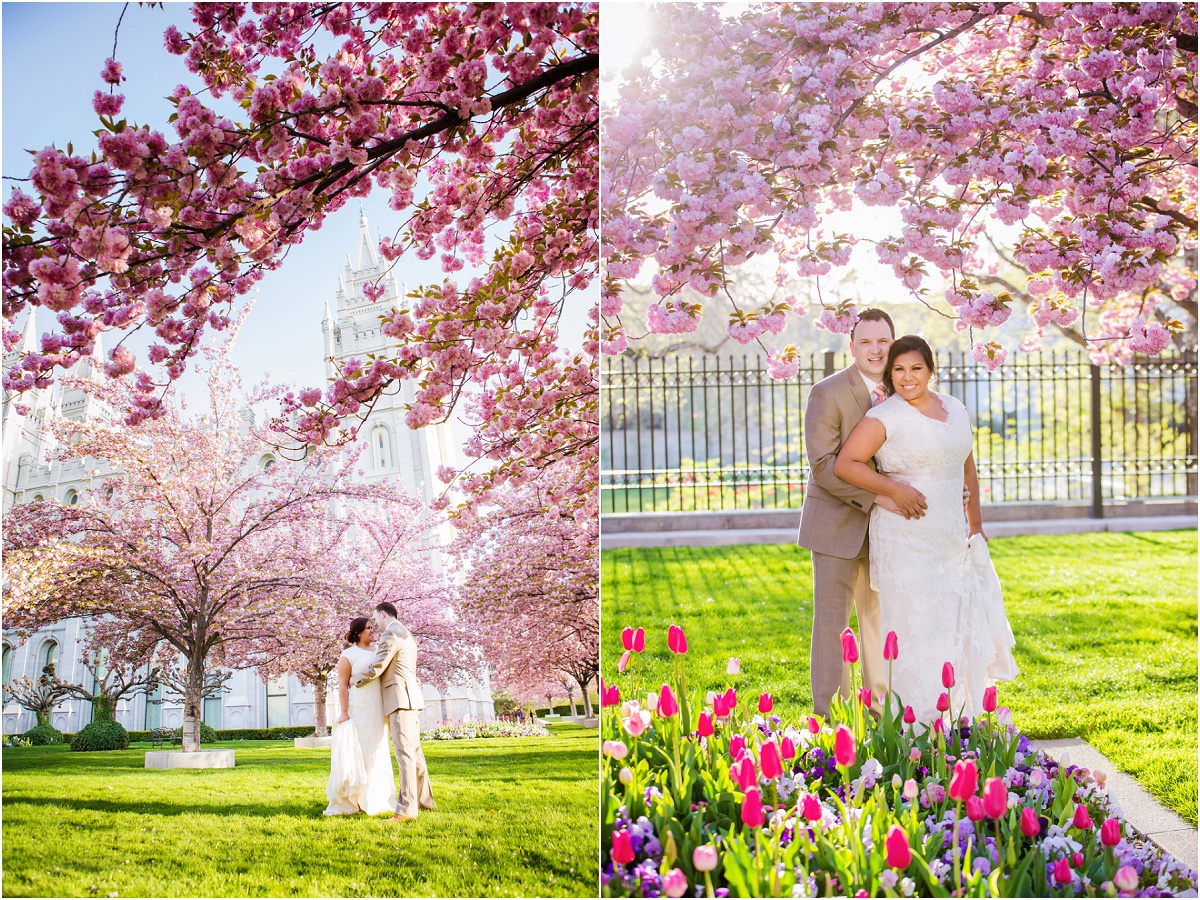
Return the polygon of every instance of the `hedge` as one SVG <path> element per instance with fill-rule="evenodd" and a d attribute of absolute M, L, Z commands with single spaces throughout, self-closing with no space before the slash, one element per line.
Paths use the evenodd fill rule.
<path fill-rule="evenodd" d="M 216 740 L 221 741 L 250 740 L 285 740 L 300 737 L 311 737 L 315 732 L 314 726 L 308 726 L 215 730 Z M 131 742 L 148 742 L 152 739 L 150 731 L 129 731 L 129 738 Z"/>

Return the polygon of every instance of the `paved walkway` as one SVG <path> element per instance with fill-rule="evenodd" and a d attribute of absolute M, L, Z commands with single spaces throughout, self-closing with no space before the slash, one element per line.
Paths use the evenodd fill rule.
<path fill-rule="evenodd" d="M 1174 811 L 1163 806 L 1131 776 L 1117 770 L 1115 766 L 1097 750 L 1079 738 L 1035 741 L 1036 745 L 1061 763 L 1064 755 L 1068 755 L 1070 764 L 1107 772 L 1106 788 L 1120 805 L 1126 820 L 1165 851 L 1194 870 L 1200 867 L 1198 859 L 1198 831 Z"/>
<path fill-rule="evenodd" d="M 625 547 L 680 547 L 687 546 L 710 547 L 720 546 L 795 543 L 797 528 L 731 528 L 720 530 L 688 531 L 669 531 L 604 533 L 603 515 L 601 521 L 601 550 Z M 1157 531 L 1197 528 L 1197 517 L 1193 515 L 1162 515 L 1160 516 L 1029 520 L 1025 521 L 999 521 L 985 524 L 985 530 L 989 537 L 1004 537 L 1018 535 L 1056 535 L 1106 532 Z"/>

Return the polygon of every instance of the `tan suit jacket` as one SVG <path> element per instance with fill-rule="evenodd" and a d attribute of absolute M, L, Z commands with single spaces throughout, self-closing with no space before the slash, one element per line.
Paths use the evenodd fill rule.
<path fill-rule="evenodd" d="M 420 710 L 424 709 L 422 688 L 416 674 L 417 646 L 415 639 L 405 626 L 394 620 L 380 636 L 372 668 L 359 679 L 358 686 L 380 677 L 384 714 L 388 715 L 398 710 Z"/>
<path fill-rule="evenodd" d="M 856 558 L 862 551 L 869 523 L 868 512 L 877 496 L 869 491 L 851 485 L 835 476 L 833 470 L 837 455 L 855 427 L 871 407 L 871 398 L 859 371 L 853 365 L 824 379 L 812 387 L 804 415 L 805 448 L 811 472 L 803 504 L 798 544 L 815 552 L 844 559 Z"/>

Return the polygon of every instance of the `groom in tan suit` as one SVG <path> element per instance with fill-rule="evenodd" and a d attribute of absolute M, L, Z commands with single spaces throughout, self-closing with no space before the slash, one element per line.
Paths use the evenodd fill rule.
<path fill-rule="evenodd" d="M 842 698 L 850 696 L 850 668 L 842 662 L 841 634 L 849 625 L 852 608 L 857 611 L 864 685 L 872 688 L 872 710 L 881 713 L 886 686 L 878 596 L 870 587 L 868 527 L 870 509 L 874 503 L 910 518 L 924 514 L 925 498 L 912 487 L 899 504 L 844 482 L 833 474 L 834 461 L 851 432 L 869 409 L 885 398 L 882 380 L 889 347 L 895 337 L 891 318 L 881 310 L 867 309 L 860 312 L 849 342 L 854 364 L 812 386 L 804 416 L 805 447 L 811 473 L 804 501 L 798 543 L 812 552 L 814 607 L 811 646 L 811 681 L 814 712 L 827 717 L 831 698 L 840 691 Z"/>
<path fill-rule="evenodd" d="M 356 687 L 380 677 L 384 711 L 392 738 L 395 756 L 399 766 L 400 786 L 396 811 L 393 821 L 416 819 L 419 808 L 430 810 L 436 807 L 431 791 L 426 763 L 420 744 L 420 711 L 424 708 L 422 688 L 416 675 L 417 645 L 411 633 L 399 622 L 395 606 L 388 602 L 380 602 L 372 615 L 379 634 L 376 656 L 371 669 L 358 680 Z"/>

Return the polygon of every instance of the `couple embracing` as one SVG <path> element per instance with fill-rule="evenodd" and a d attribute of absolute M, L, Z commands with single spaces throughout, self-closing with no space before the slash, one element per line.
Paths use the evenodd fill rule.
<path fill-rule="evenodd" d="M 851 333 L 852 365 L 813 386 L 804 415 L 805 446 L 812 474 L 803 506 L 798 544 L 811 550 L 814 586 L 811 676 L 814 710 L 825 716 L 834 695 L 850 696 L 849 670 L 842 660 L 841 635 L 856 608 L 863 649 L 863 686 L 871 688 L 872 711 L 880 714 L 887 687 L 882 635 L 895 631 L 901 651 L 894 664 L 893 689 L 923 723 L 938 718 L 943 666 L 949 661 L 956 675 L 953 715 L 963 706 L 967 715 L 981 713 L 984 689 L 995 682 L 1015 678 L 1014 642 L 983 528 L 970 418 L 965 406 L 954 396 L 934 391 L 937 366 L 927 341 L 913 334 L 896 339 L 890 317 L 883 311 L 868 308 L 860 313 Z"/>
<path fill-rule="evenodd" d="M 394 812 L 393 821 L 416 819 L 419 809 L 435 809 L 425 758 L 420 746 L 420 712 L 424 707 L 422 689 L 416 675 L 417 645 L 413 635 L 398 619 L 395 605 L 381 601 L 371 616 L 352 619 L 346 639 L 349 644 L 336 665 L 341 715 L 333 731 L 330 774 L 327 789 L 328 806 L 324 815 Z M 389 733 L 400 773 L 400 790 L 397 798 L 389 751 Z"/>

